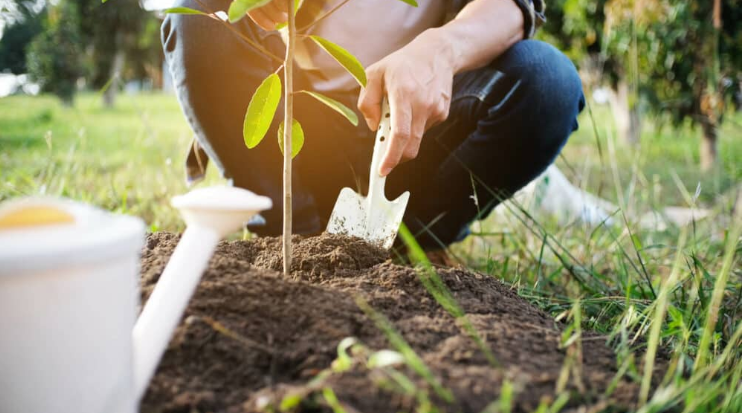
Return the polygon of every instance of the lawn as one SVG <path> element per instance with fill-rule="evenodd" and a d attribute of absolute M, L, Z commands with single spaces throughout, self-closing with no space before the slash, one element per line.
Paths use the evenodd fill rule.
<path fill-rule="evenodd" d="M 54 97 L 12 97 L 0 99 L 0 200 L 20 195 L 37 194 L 60 195 L 91 202 L 111 210 L 139 215 L 155 229 L 174 230 L 181 228 L 178 218 L 163 200 L 186 189 L 183 171 L 184 159 L 192 134 L 173 96 L 160 94 L 121 96 L 114 110 L 101 108 L 99 95 L 88 94 L 78 97 L 74 108 L 62 107 Z M 579 117 L 580 129 L 573 135 L 557 163 L 573 183 L 612 201 L 622 203 L 631 192 L 649 191 L 647 200 L 652 206 L 671 205 L 688 206 L 680 185 L 693 194 L 700 185 L 699 206 L 716 207 L 739 187 L 741 173 L 741 136 L 740 113 L 729 115 L 720 135 L 720 162 L 715 172 L 702 174 L 698 170 L 698 131 L 688 127 L 677 130 L 647 124 L 640 148 L 632 149 L 615 143 L 608 108 L 593 108 L 593 117 L 587 110 Z M 207 181 L 214 183 L 220 180 L 215 168 L 210 168 Z"/>
<path fill-rule="evenodd" d="M 114 110 L 101 108 L 99 96 L 90 94 L 78 97 L 74 108 L 63 107 L 53 97 L 13 97 L 0 99 L 0 150 L 2 186 L 0 190 L 0 199 L 29 194 L 59 195 L 87 201 L 107 209 L 141 216 L 153 230 L 164 229 L 176 230 L 182 227 L 176 213 L 169 207 L 168 198 L 186 190 L 183 172 L 183 160 L 192 135 L 174 96 L 158 94 L 134 97 L 121 95 Z"/>
<path fill-rule="evenodd" d="M 634 357 L 635 352 L 662 355 L 667 360 L 665 376 L 643 411 L 659 411 L 676 405 L 680 411 L 741 411 L 741 270 L 740 219 L 732 213 L 741 180 L 741 113 L 729 114 L 720 134 L 720 160 L 713 172 L 698 172 L 699 131 L 689 126 L 678 129 L 647 123 L 639 148 L 629 148 L 616 141 L 607 108 L 594 106 L 592 113 L 585 111 L 580 118 L 581 129 L 571 138 L 557 164 L 573 183 L 622 207 L 614 213 L 614 224 L 595 228 L 576 222 L 566 225 L 548 216 L 533 215 L 516 203 L 508 203 L 509 217 L 495 217 L 473 227 L 479 233 L 451 250 L 467 266 L 505 281 L 524 296 L 569 325 L 564 336 L 566 349 L 580 342 L 582 326 L 607 333 L 618 352 L 617 363 L 622 373 L 646 386 L 654 357 Z M 141 216 L 153 230 L 180 231 L 183 227 L 169 203 L 169 197 L 186 191 L 182 163 L 192 135 L 173 96 L 158 94 L 119 97 L 115 110 L 102 109 L 98 95 L 81 95 L 73 108 L 64 108 L 52 97 L 12 97 L 0 99 L 0 200 L 31 194 L 58 195 L 86 201 L 114 211 Z M 709 208 L 713 216 L 682 228 L 671 227 L 660 232 L 643 229 L 636 222 L 640 213 L 670 206 Z M 222 182 L 213 167 L 206 182 Z"/>

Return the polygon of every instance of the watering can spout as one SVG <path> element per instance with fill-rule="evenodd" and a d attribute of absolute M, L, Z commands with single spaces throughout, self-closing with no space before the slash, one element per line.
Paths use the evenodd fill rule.
<path fill-rule="evenodd" d="M 210 187 L 194 190 L 185 195 L 173 198 L 172 205 L 179 210 L 186 223 L 187 227 L 133 329 L 134 383 L 135 394 L 138 401 L 143 396 L 170 339 L 182 316 L 219 241 L 228 234 L 237 230 L 254 215 L 263 210 L 270 209 L 272 205 L 270 198 L 256 195 L 249 191 L 233 187 Z"/>

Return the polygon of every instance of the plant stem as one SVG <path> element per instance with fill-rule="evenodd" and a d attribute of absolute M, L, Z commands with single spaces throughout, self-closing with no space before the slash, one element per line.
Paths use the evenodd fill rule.
<path fill-rule="evenodd" d="M 284 99 L 285 103 L 284 132 L 284 160 L 283 181 L 284 185 L 283 222 L 283 270 L 285 275 L 289 274 L 291 266 L 292 252 L 291 238 L 292 230 L 292 150 L 291 141 L 293 121 L 293 60 L 295 39 L 296 35 L 295 18 L 295 0 L 286 0 L 288 4 L 288 38 L 286 48 L 286 54 L 284 62 L 284 74 L 285 92 Z"/>
<path fill-rule="evenodd" d="M 315 25 L 324 19 L 332 14 L 341 7 L 346 4 L 350 0 L 343 0 L 332 8 L 311 22 L 301 27 L 296 31 L 303 32 Z"/>

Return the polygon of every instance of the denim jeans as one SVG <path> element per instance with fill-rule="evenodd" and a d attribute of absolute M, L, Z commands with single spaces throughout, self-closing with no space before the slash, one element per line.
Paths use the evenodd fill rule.
<path fill-rule="evenodd" d="M 386 196 L 392 200 L 407 189 L 412 193 L 404 220 L 424 248 L 433 249 L 463 239 L 472 220 L 484 218 L 495 206 L 543 172 L 554 160 L 577 125 L 576 118 L 584 104 L 581 82 L 574 65 L 560 52 L 543 41 L 525 40 L 517 43 L 486 67 L 455 75 L 449 119 L 425 132 L 418 157 L 397 167 L 387 179 Z M 203 151 L 233 184 L 270 197 L 274 203 L 274 208 L 263 214 L 266 224 L 250 229 L 262 235 L 276 235 L 282 231 L 282 159 L 277 142 L 277 127 L 284 114 L 279 110 L 265 139 L 254 149 L 246 149 L 242 137 L 242 124 L 247 106 L 254 91 L 265 77 L 276 70 L 278 63 L 253 48 L 241 36 L 260 44 L 278 56 L 283 57 L 284 45 L 276 34 L 264 32 L 247 18 L 232 26 L 242 35 L 238 36 L 220 22 L 198 15 L 168 15 L 162 26 L 163 47 L 181 106 Z M 375 135 L 362 122 L 355 128 L 332 110 L 304 94 L 295 97 L 295 118 L 302 124 L 306 139 L 301 153 L 294 159 L 293 188 L 293 226 L 296 233 L 315 233 L 323 230 L 341 188 L 351 187 L 365 194 Z M 325 93 L 354 109 L 358 93 Z M 294 80 L 296 89 L 311 89 L 310 75 L 299 73 Z M 200 0 L 214 10 L 226 10 L 230 0 Z M 178 0 L 176 6 L 202 8 L 193 0 Z"/>

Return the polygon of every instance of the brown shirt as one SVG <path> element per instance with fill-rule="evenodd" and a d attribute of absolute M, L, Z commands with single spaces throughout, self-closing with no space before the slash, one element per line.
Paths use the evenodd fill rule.
<path fill-rule="evenodd" d="M 446 0 L 420 0 L 417 8 L 399 1 L 387 0 L 357 0 L 350 1 L 310 28 L 306 33 L 323 37 L 343 47 L 358 59 L 365 68 L 369 66 L 409 43 L 419 34 L 427 29 L 441 25 L 445 17 L 446 7 Z M 357 86 L 355 80 L 329 55 L 308 39 L 298 39 L 295 50 L 296 62 L 307 74 L 311 80 L 315 89 L 322 92 L 335 91 L 350 91 Z M 326 2 L 326 9 L 330 9 L 342 0 Z"/>

